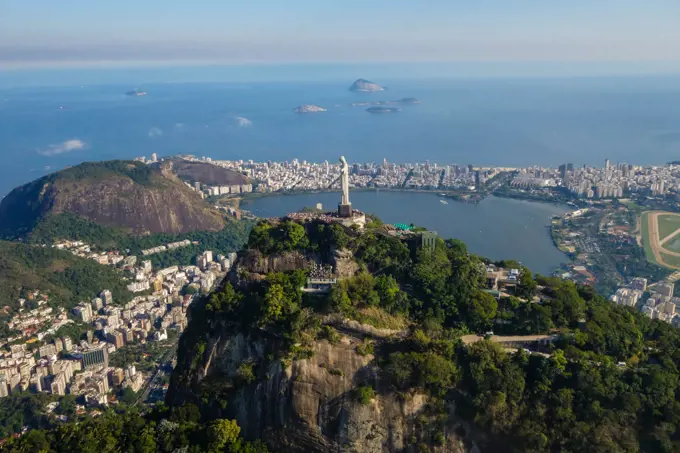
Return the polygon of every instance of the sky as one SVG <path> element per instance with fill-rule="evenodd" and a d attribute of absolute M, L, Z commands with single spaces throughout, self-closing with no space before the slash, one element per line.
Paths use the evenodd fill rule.
<path fill-rule="evenodd" d="M 680 62 L 680 0 L 366 0 L 203 0 L 181 1 L 155 0 L 0 0 L 0 69 L 109 65 L 195 64 L 397 62 L 555 62 Z"/>

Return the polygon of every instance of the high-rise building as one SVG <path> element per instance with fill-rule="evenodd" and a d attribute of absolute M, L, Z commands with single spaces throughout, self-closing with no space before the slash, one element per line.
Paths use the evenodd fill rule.
<path fill-rule="evenodd" d="M 74 314 L 75 314 L 85 323 L 89 323 L 92 319 L 93 315 L 92 306 L 86 303 L 79 303 L 73 310 Z"/>
<path fill-rule="evenodd" d="M 162 291 L 162 280 L 160 279 L 155 279 L 153 283 L 154 292 L 158 293 Z"/>
<path fill-rule="evenodd" d="M 71 338 L 69 337 L 63 337 L 61 338 L 63 349 L 64 351 L 69 352 L 71 351 L 73 347 Z"/>
<path fill-rule="evenodd" d="M 124 372 L 122 368 L 115 368 L 109 372 L 109 376 L 110 382 L 112 386 L 118 386 L 122 384 L 125 378 L 125 376 Z"/>
<path fill-rule="evenodd" d="M 40 375 L 33 375 L 29 380 L 29 389 L 34 392 L 38 393 L 42 392 L 42 376 Z"/>
<path fill-rule="evenodd" d="M 65 374 L 62 372 L 55 376 L 51 384 L 50 389 L 52 394 L 59 395 L 65 395 L 66 383 Z"/>
<path fill-rule="evenodd" d="M 100 296 L 103 301 L 104 305 L 111 305 L 113 302 L 112 294 L 110 290 L 103 290 L 100 294 Z"/>
<path fill-rule="evenodd" d="M 611 165 L 610 161 L 611 160 L 607 159 L 605 161 L 605 168 L 606 170 L 610 169 Z"/>
<path fill-rule="evenodd" d="M 108 352 L 106 348 L 102 348 L 83 352 L 81 355 L 82 368 L 86 370 L 94 368 L 104 368 L 108 367 Z"/>
<path fill-rule="evenodd" d="M 116 331 L 110 331 L 106 336 L 106 340 L 110 343 L 111 343 L 118 349 L 124 346 L 125 342 L 123 333 L 119 331 L 115 330 Z"/>
<path fill-rule="evenodd" d="M 44 357 L 48 357 L 53 356 L 57 354 L 56 348 L 54 344 L 45 344 L 39 348 L 39 355 L 41 358 Z"/>
<path fill-rule="evenodd" d="M 157 155 L 156 153 L 152 153 L 151 157 L 151 161 L 155 163 L 156 161 L 157 163 Z"/>
<path fill-rule="evenodd" d="M 97 312 L 102 308 L 104 303 L 103 302 L 102 298 L 97 297 L 92 299 L 91 304 L 93 311 Z"/>
<path fill-rule="evenodd" d="M 0 398 L 7 397 L 9 394 L 9 389 L 8 384 L 6 378 L 4 374 L 0 374 Z"/>
<path fill-rule="evenodd" d="M 654 286 L 654 291 L 664 296 L 669 297 L 673 297 L 674 285 L 675 284 L 666 282 L 661 282 L 663 283 L 659 283 Z"/>
<path fill-rule="evenodd" d="M 560 176 L 563 180 L 566 179 L 567 169 L 567 168 L 566 164 L 563 164 L 559 166 L 559 170 Z"/>

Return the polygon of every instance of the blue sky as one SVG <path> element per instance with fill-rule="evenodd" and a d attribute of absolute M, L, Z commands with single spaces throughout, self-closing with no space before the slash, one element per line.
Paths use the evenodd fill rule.
<path fill-rule="evenodd" d="M 0 67 L 71 66 L 99 64 L 206 63 L 372 62 L 547 61 L 680 62 L 680 1 L 676 0 L 374 0 L 240 0 L 135 0 L 0 0 Z"/>

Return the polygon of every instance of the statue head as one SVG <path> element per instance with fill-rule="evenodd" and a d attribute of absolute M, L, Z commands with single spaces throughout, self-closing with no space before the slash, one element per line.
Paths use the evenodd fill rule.
<path fill-rule="evenodd" d="M 343 166 L 347 166 L 348 165 L 346 161 L 344 156 L 340 156 L 339 162 L 343 164 Z"/>

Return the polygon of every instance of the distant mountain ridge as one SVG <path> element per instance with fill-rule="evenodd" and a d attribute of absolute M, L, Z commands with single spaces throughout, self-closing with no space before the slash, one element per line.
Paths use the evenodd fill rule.
<path fill-rule="evenodd" d="M 139 162 L 117 160 L 113 161 L 85 163 L 45 176 L 15 189 L 0 202 L 0 230 L 4 235 L 20 237 L 30 232 L 42 221 L 53 215 L 69 212 L 101 225 L 121 228 L 135 234 L 162 233 L 180 233 L 192 231 L 220 231 L 226 223 L 220 212 L 210 206 L 194 191 L 188 187 L 171 171 Z"/>

